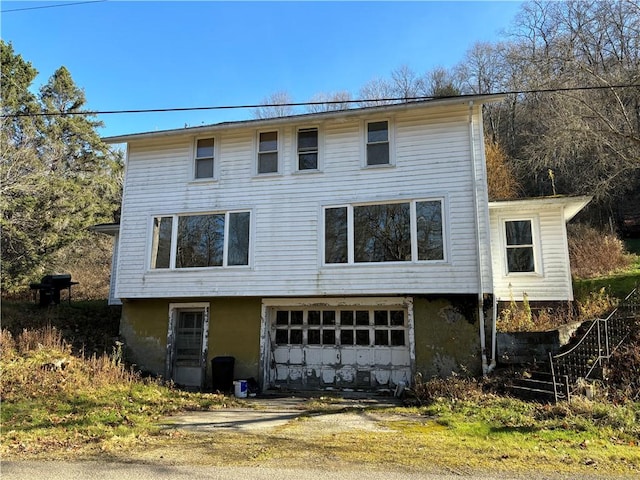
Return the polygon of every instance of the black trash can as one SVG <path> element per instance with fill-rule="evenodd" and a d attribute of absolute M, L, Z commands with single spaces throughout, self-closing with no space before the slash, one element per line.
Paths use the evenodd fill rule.
<path fill-rule="evenodd" d="M 218 356 L 220 357 L 215 357 L 211 360 L 212 382 L 212 387 L 214 392 L 218 391 L 223 393 L 227 393 L 231 391 L 233 387 L 235 358 L 231 356 Z"/>

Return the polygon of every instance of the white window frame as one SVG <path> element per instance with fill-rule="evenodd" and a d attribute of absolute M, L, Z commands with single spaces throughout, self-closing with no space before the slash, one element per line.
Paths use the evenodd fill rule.
<path fill-rule="evenodd" d="M 254 175 L 260 177 L 281 175 L 282 169 L 282 151 L 283 153 L 282 145 L 283 137 L 280 129 L 262 129 L 257 131 L 255 136 L 254 161 Z M 275 172 L 265 172 L 261 173 L 259 170 L 260 164 L 260 155 L 263 153 L 276 153 L 277 159 L 277 168 Z M 268 133 L 276 133 L 277 137 L 276 142 L 277 142 L 277 146 L 276 150 L 272 150 L 261 152 L 260 149 L 260 138 L 261 134 L 265 134 Z"/>
<path fill-rule="evenodd" d="M 218 137 L 211 135 L 205 135 L 201 136 L 198 136 L 193 139 L 191 156 L 192 160 L 191 164 L 192 168 L 191 178 L 194 183 L 204 183 L 218 180 L 219 166 L 218 156 L 219 142 Z M 197 156 L 197 146 L 199 140 L 206 140 L 211 138 L 213 141 L 213 171 L 211 177 L 197 177 L 197 163 L 199 159 Z M 202 158 L 208 158 L 207 156 Z"/>
<path fill-rule="evenodd" d="M 293 144 L 293 153 L 292 157 L 294 162 L 293 168 L 293 172 L 301 174 L 317 173 L 322 171 L 323 167 L 322 157 L 323 155 L 323 138 L 324 136 L 321 127 L 318 125 L 304 125 L 295 128 L 295 136 Z M 317 133 L 317 164 L 315 169 L 300 169 L 299 155 L 300 154 L 298 142 L 299 138 L 299 132 L 307 130 L 312 130 L 315 129 Z"/>
<path fill-rule="evenodd" d="M 449 222 L 447 197 L 442 196 L 393 200 L 389 201 L 378 201 L 336 204 L 332 205 L 323 205 L 321 209 L 320 247 L 321 251 L 322 266 L 331 268 L 343 266 L 390 265 L 425 264 L 446 264 L 450 263 L 449 254 L 449 243 L 448 226 Z M 367 262 L 355 262 L 355 246 L 354 207 L 370 205 L 379 205 L 400 204 L 410 203 L 411 261 Z M 416 206 L 417 202 L 428 202 L 431 201 L 440 201 L 442 228 L 442 240 L 443 258 L 431 260 L 418 260 L 418 232 Z M 326 209 L 347 208 L 347 263 L 326 263 L 325 228 L 325 215 Z"/>
<path fill-rule="evenodd" d="M 362 168 L 372 169 L 381 168 L 387 168 L 395 166 L 395 125 L 393 119 L 389 117 L 385 117 L 383 118 L 374 118 L 363 121 L 361 125 L 361 156 L 362 160 L 361 164 Z M 370 165 L 368 162 L 368 139 L 369 123 L 387 122 L 388 134 L 387 142 L 389 151 L 389 162 L 384 164 L 376 164 Z M 375 142 L 371 144 L 379 144 L 385 142 Z"/>
<path fill-rule="evenodd" d="M 520 277 L 543 276 L 543 271 L 541 259 L 542 255 L 540 243 L 539 226 L 539 218 L 535 215 L 524 215 L 520 216 L 501 217 L 500 222 L 501 236 L 500 234 L 501 247 L 503 262 L 503 273 L 504 277 Z M 527 272 L 513 272 L 509 271 L 507 250 L 508 248 L 506 234 L 506 222 L 516 222 L 518 221 L 529 221 L 531 225 L 532 241 L 532 248 L 534 264 L 534 270 Z M 521 248 L 530 246 L 528 245 L 522 245 Z M 511 248 L 518 248 L 516 245 Z"/>
<path fill-rule="evenodd" d="M 169 271 L 173 272 L 184 271 L 210 269 L 242 269 L 251 268 L 253 259 L 252 251 L 253 247 L 254 215 L 252 209 L 239 209 L 235 210 L 196 212 L 176 214 L 160 214 L 151 216 L 149 224 L 149 239 L 147 257 L 147 268 L 148 272 L 165 272 Z M 225 214 L 223 257 L 223 264 L 215 266 L 195 267 L 176 267 L 178 237 L 178 222 L 180 217 L 203 215 L 218 215 Z M 246 265 L 228 265 L 229 219 L 229 215 L 235 213 L 249 213 L 248 261 Z M 164 217 L 172 218 L 171 246 L 169 268 L 157 268 L 153 267 L 153 231 L 154 219 Z"/>

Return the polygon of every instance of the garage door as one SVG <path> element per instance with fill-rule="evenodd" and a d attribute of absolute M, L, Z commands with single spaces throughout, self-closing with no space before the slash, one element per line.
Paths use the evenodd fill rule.
<path fill-rule="evenodd" d="M 394 388 L 399 382 L 410 383 L 411 371 L 410 322 L 407 308 L 403 306 L 377 306 L 365 307 L 361 306 L 331 306 L 288 307 L 272 307 L 269 312 L 271 353 L 272 357 L 269 382 L 271 386 L 287 386 L 291 388 Z"/>

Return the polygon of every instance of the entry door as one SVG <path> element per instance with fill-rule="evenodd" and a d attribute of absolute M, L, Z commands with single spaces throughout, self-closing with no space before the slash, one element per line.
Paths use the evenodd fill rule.
<path fill-rule="evenodd" d="M 170 332 L 169 359 L 170 378 L 178 385 L 189 388 L 202 388 L 205 378 L 207 350 L 206 345 L 208 325 L 207 308 L 181 308 L 173 310 L 172 317 L 173 327 Z"/>

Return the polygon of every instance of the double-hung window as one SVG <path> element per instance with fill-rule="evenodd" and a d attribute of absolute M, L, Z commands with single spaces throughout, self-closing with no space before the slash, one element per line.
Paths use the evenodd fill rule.
<path fill-rule="evenodd" d="M 391 164 L 390 145 L 390 136 L 389 121 L 385 120 L 381 121 L 366 122 L 366 166 L 385 165 Z"/>
<path fill-rule="evenodd" d="M 214 138 L 203 138 L 199 139 L 196 139 L 195 146 L 195 163 L 194 167 L 196 179 L 214 178 Z"/>
<path fill-rule="evenodd" d="M 318 128 L 304 128 L 297 131 L 297 152 L 298 164 L 297 168 L 299 171 L 310 170 L 318 170 L 318 156 L 319 152 L 318 141 Z"/>
<path fill-rule="evenodd" d="M 504 221 L 505 228 L 507 271 L 509 273 L 529 273 L 536 272 L 534 250 L 533 223 L 529 218 L 522 220 L 518 220 Z"/>
<path fill-rule="evenodd" d="M 441 199 L 432 200 L 416 200 L 401 202 L 325 207 L 324 212 L 324 264 L 394 262 L 445 261 L 445 250 L 443 216 L 443 203 Z"/>
<path fill-rule="evenodd" d="M 163 216 L 153 218 L 151 262 L 151 269 L 241 266 L 249 264 L 250 228 L 250 212 L 246 211 L 203 214 Z"/>
<path fill-rule="evenodd" d="M 278 173 L 278 131 L 270 131 L 268 132 L 259 132 L 258 145 L 257 172 L 259 174 Z"/>

